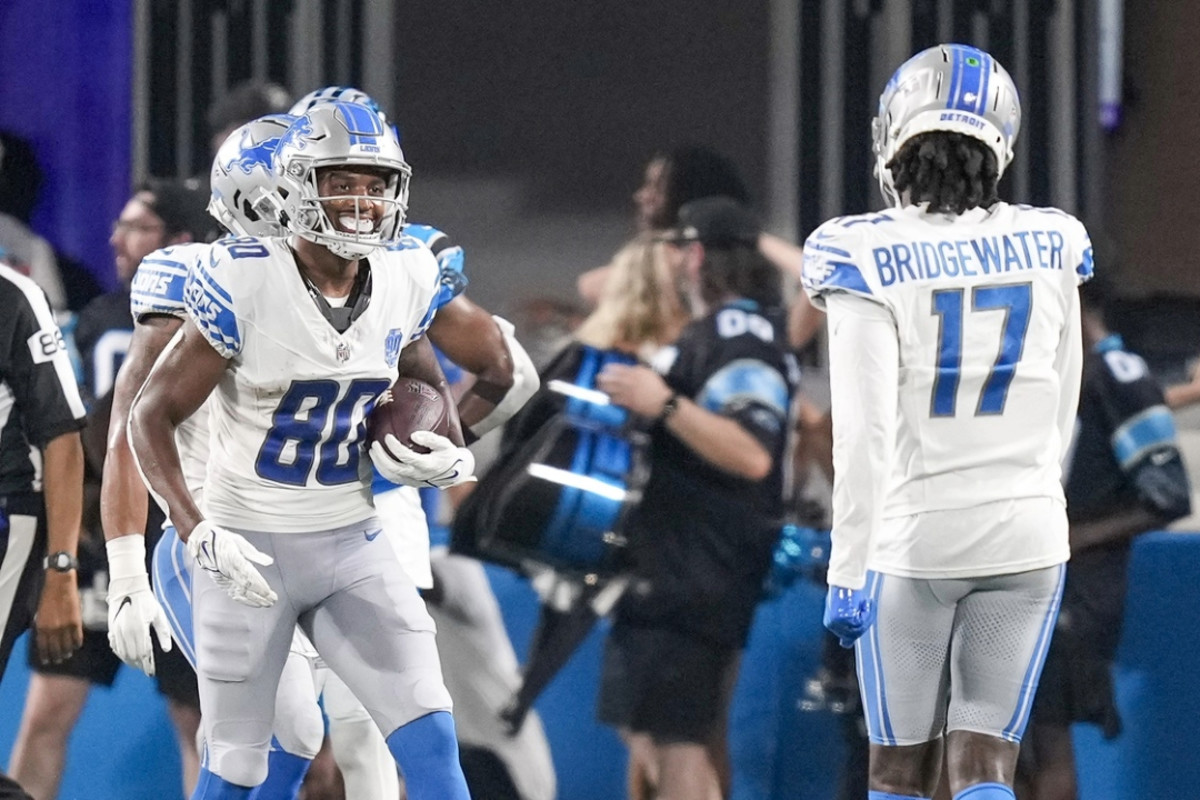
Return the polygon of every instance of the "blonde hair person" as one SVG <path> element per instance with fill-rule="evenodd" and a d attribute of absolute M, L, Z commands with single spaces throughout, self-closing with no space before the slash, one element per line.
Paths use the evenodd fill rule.
<path fill-rule="evenodd" d="M 617 349 L 636 354 L 640 359 L 648 361 L 658 349 L 674 341 L 690 317 L 682 291 L 668 261 L 665 244 L 648 234 L 643 234 L 630 241 L 615 255 L 598 306 L 576 330 L 575 339 L 584 344 L 602 349 Z"/>

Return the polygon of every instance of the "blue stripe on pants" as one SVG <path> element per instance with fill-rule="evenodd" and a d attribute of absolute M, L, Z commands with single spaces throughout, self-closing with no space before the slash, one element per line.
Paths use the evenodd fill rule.
<path fill-rule="evenodd" d="M 192 668 L 196 668 L 196 659 L 192 620 L 190 558 L 186 551 L 186 546 L 179 537 L 174 527 L 167 527 L 155 548 L 152 563 L 152 580 L 155 596 L 165 611 L 172 630 L 172 636 Z"/>

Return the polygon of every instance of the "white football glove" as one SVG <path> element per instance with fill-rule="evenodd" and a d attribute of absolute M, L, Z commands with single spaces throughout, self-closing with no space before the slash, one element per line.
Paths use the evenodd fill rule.
<path fill-rule="evenodd" d="M 232 599 L 252 607 L 269 607 L 277 601 L 277 595 L 253 564 L 266 566 L 273 563 L 273 558 L 259 551 L 242 536 L 214 525 L 207 520 L 202 520 L 192 531 L 186 544 L 197 568 L 205 570 L 217 585 L 221 587 Z"/>
<path fill-rule="evenodd" d="M 167 616 L 151 590 L 145 564 L 145 537 L 139 534 L 121 536 L 106 542 L 109 568 L 109 580 L 107 596 L 108 620 L 108 641 L 113 652 L 124 662 L 140 669 L 149 676 L 156 674 L 152 642 L 152 629 L 164 651 L 168 651 L 173 647 Z"/>
<path fill-rule="evenodd" d="M 432 431 L 416 431 L 411 434 L 412 443 L 430 448 L 431 452 L 426 454 L 417 453 L 403 444 L 393 434 L 388 434 L 382 442 L 377 441 L 371 444 L 370 455 L 377 470 L 387 479 L 395 483 L 419 487 L 446 488 L 460 483 L 475 480 L 473 474 L 475 463 L 474 456 L 468 448 L 456 446 L 448 439 Z"/>

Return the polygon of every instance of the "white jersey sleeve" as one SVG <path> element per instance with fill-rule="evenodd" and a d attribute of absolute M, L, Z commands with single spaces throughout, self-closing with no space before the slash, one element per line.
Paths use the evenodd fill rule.
<path fill-rule="evenodd" d="M 990 209 L 975 209 L 958 216 L 925 213 L 919 206 L 833 220 L 816 230 L 805 245 L 804 286 L 818 306 L 839 295 L 870 301 L 889 314 L 895 327 L 896 399 L 893 453 L 888 461 L 869 467 L 875 479 L 887 485 L 880 534 L 871 536 L 871 568 L 916 577 L 997 574 L 1007 568 L 1048 566 L 1065 560 L 1066 542 L 1048 535 L 1045 542 L 1013 544 L 1012 548 L 972 547 L 970 534 L 950 533 L 944 547 L 918 547 L 904 538 L 926 528 L 894 522 L 924 513 L 973 508 L 1010 499 L 1047 498 L 1062 505 L 1061 465 L 1079 393 L 1081 359 L 1077 288 L 1092 272 L 1091 245 L 1083 225 L 1062 211 L 999 203 Z M 831 374 L 868 357 L 831 348 Z M 869 315 L 870 303 L 839 304 L 841 313 Z M 880 424 L 843 415 L 841 427 Z M 870 391 L 861 375 L 859 392 Z"/>
<path fill-rule="evenodd" d="M 187 313 L 184 301 L 184 287 L 192 265 L 208 256 L 211 245 L 204 243 L 188 243 L 159 249 L 146 256 L 138 266 L 131 283 L 131 312 L 136 323 L 148 315 L 158 314 L 186 318 Z"/>
<path fill-rule="evenodd" d="M 269 257 L 270 251 L 256 240 L 248 238 L 237 240 L 226 240 L 212 246 L 207 258 L 198 259 L 189 273 L 185 285 L 184 302 L 187 313 L 211 345 L 224 357 L 230 359 L 240 353 L 243 343 L 244 320 L 238 315 L 247 313 L 253 308 L 252 295 L 261 284 L 265 270 L 255 269 L 257 262 Z"/>
<path fill-rule="evenodd" d="M 827 296 L 841 293 L 853 295 L 878 303 L 884 302 L 877 277 L 863 260 L 862 244 L 865 228 L 860 226 L 874 225 L 893 220 L 887 213 L 835 218 L 823 224 L 808 237 L 803 248 L 802 285 L 815 307 L 825 309 Z"/>
<path fill-rule="evenodd" d="M 831 403 L 833 408 L 834 442 L 833 457 L 834 469 L 832 543 L 827 581 L 831 585 L 855 589 L 864 587 L 871 541 L 880 527 L 887 496 L 887 482 L 877 479 L 876 465 L 891 463 L 895 446 L 899 355 L 895 323 L 888 309 L 853 293 L 833 292 L 825 298 L 828 315 Z"/>

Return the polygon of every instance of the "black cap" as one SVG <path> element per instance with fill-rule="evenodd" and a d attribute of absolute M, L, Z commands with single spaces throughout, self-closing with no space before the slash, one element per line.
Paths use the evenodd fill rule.
<path fill-rule="evenodd" d="M 718 196 L 693 200 L 680 207 L 678 214 L 678 225 L 663 237 L 667 242 L 682 243 L 695 241 L 709 247 L 757 246 L 761 229 L 755 216 L 742 204 L 730 197 Z"/>
<path fill-rule="evenodd" d="M 214 222 L 206 211 L 208 196 L 196 179 L 183 180 L 171 179 L 150 179 L 141 185 L 138 190 L 151 193 L 154 199 L 146 204 L 164 223 L 166 232 L 170 237 L 185 232 L 190 233 L 194 241 L 205 241 L 213 230 Z"/>

